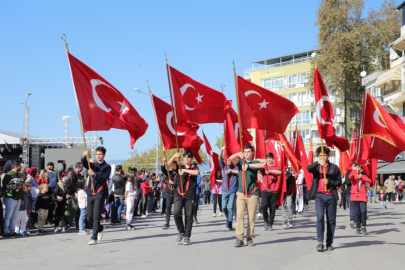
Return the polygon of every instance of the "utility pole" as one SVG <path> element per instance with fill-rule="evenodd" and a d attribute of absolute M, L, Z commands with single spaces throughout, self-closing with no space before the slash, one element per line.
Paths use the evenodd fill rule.
<path fill-rule="evenodd" d="M 24 104 L 23 126 L 23 136 L 21 140 L 22 147 L 23 149 L 23 154 L 22 152 L 23 157 L 22 159 L 23 163 L 27 165 L 28 168 L 29 166 L 29 152 L 30 132 L 30 108 L 27 104 L 28 100 L 32 93 L 28 92 L 27 98 L 25 102 L 26 103 L 20 102 L 20 104 Z"/>
<path fill-rule="evenodd" d="M 62 116 L 63 126 L 63 137 L 66 141 L 65 144 L 67 148 L 69 148 L 68 141 L 69 136 L 69 132 L 70 120 L 71 116 Z"/>

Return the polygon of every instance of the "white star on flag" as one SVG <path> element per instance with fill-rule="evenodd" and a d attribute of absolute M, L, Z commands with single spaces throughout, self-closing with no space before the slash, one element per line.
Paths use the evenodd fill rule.
<path fill-rule="evenodd" d="M 203 95 L 200 95 L 198 92 L 198 96 L 196 98 L 198 102 L 198 103 L 202 102 L 202 99 Z"/>
<path fill-rule="evenodd" d="M 265 108 L 267 108 L 267 104 L 271 103 L 270 102 L 266 102 L 264 99 L 262 103 L 259 103 L 260 107 L 260 109 Z"/>
<path fill-rule="evenodd" d="M 119 112 L 123 114 L 124 113 L 126 112 L 124 111 L 129 111 L 129 109 L 126 105 L 125 101 L 121 102 L 118 101 L 118 102 L 121 106 L 121 108 Z"/>

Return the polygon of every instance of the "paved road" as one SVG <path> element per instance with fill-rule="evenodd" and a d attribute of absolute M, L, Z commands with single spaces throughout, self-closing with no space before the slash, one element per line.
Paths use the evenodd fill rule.
<path fill-rule="evenodd" d="M 177 232 L 172 221 L 172 228 L 166 231 L 162 230 L 163 219 L 159 213 L 145 219 L 135 220 L 137 231 L 125 231 L 123 227 L 107 227 L 103 241 L 95 246 L 87 246 L 89 236 L 80 236 L 75 232 L 62 233 L 7 240 L 0 240 L 0 270 L 23 269 L 113 269 L 266 269 L 403 269 L 399 260 L 403 258 L 405 247 L 404 235 L 405 225 L 404 213 L 405 205 L 388 206 L 388 210 L 378 210 L 379 204 L 369 204 L 368 236 L 356 235 L 354 230 L 348 225 L 348 213 L 338 208 L 337 225 L 334 245 L 336 251 L 319 253 L 315 249 L 317 244 L 313 202 L 311 202 L 308 211 L 294 219 L 294 227 L 283 228 L 281 224 L 281 211 L 277 211 L 275 230 L 271 232 L 265 232 L 262 228 L 263 220 L 259 218 L 256 224 L 255 247 L 234 248 L 235 234 L 226 229 L 223 217 L 212 217 L 211 205 L 203 206 L 199 213 L 200 224 L 194 227 L 191 239 L 192 246 L 180 246 L 175 244 Z"/>

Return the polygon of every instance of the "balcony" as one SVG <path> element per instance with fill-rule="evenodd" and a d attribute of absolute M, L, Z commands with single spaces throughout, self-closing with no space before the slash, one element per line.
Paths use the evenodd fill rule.
<path fill-rule="evenodd" d="M 398 91 L 402 91 L 400 90 L 404 87 L 402 83 L 401 87 L 400 85 L 393 85 L 389 87 L 384 88 L 382 91 L 382 92 L 384 96 L 387 95 L 394 93 Z"/>
<path fill-rule="evenodd" d="M 303 58 L 299 58 L 293 59 L 289 61 L 282 62 L 269 65 L 264 65 L 247 69 L 244 70 L 244 77 L 246 78 L 251 77 L 251 72 L 256 71 L 264 70 L 278 67 L 296 64 L 307 62 L 311 61 L 313 59 L 310 57 L 301 57 Z"/>

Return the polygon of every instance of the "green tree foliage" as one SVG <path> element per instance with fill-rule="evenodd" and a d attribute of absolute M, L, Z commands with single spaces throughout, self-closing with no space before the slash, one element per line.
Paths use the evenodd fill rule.
<path fill-rule="evenodd" d="M 221 149 L 224 145 L 224 136 L 222 133 L 221 137 L 216 137 L 216 139 L 215 146 L 219 149 Z"/>
<path fill-rule="evenodd" d="M 151 172 L 154 172 L 156 167 L 155 165 L 156 157 L 156 143 L 153 147 L 144 151 L 139 151 L 135 148 L 131 153 L 131 157 L 123 162 L 122 167 L 127 171 L 128 167 L 136 167 L 137 169 L 144 168 Z M 166 150 L 166 155 L 167 161 L 176 153 L 177 149 Z M 158 152 L 159 166 L 159 172 L 160 170 L 160 166 L 163 161 L 163 152 L 161 147 Z M 203 161 L 204 165 L 207 161 L 207 154 L 200 149 L 199 153 Z M 180 149 L 181 154 L 183 151 L 183 149 Z"/>
<path fill-rule="evenodd" d="M 309 88 L 313 90 L 313 72 L 316 64 L 328 90 L 336 99 L 337 106 L 346 110 L 345 125 L 346 123 L 345 136 L 351 127 L 346 120 L 350 117 L 348 108 L 355 108 L 359 109 L 364 87 L 362 87 L 360 73 L 364 70 L 369 74 L 379 68 L 383 67 L 384 57 L 387 53 L 388 45 L 398 37 L 401 24 L 400 19 L 400 13 L 395 10 L 395 2 L 392 0 L 386 0 L 382 5 L 378 11 L 370 10 L 367 17 L 362 16 L 365 8 L 363 0 L 321 0 L 317 14 L 317 18 L 316 25 L 319 29 L 318 36 L 317 57 L 313 58 L 311 76 L 309 80 Z"/>

